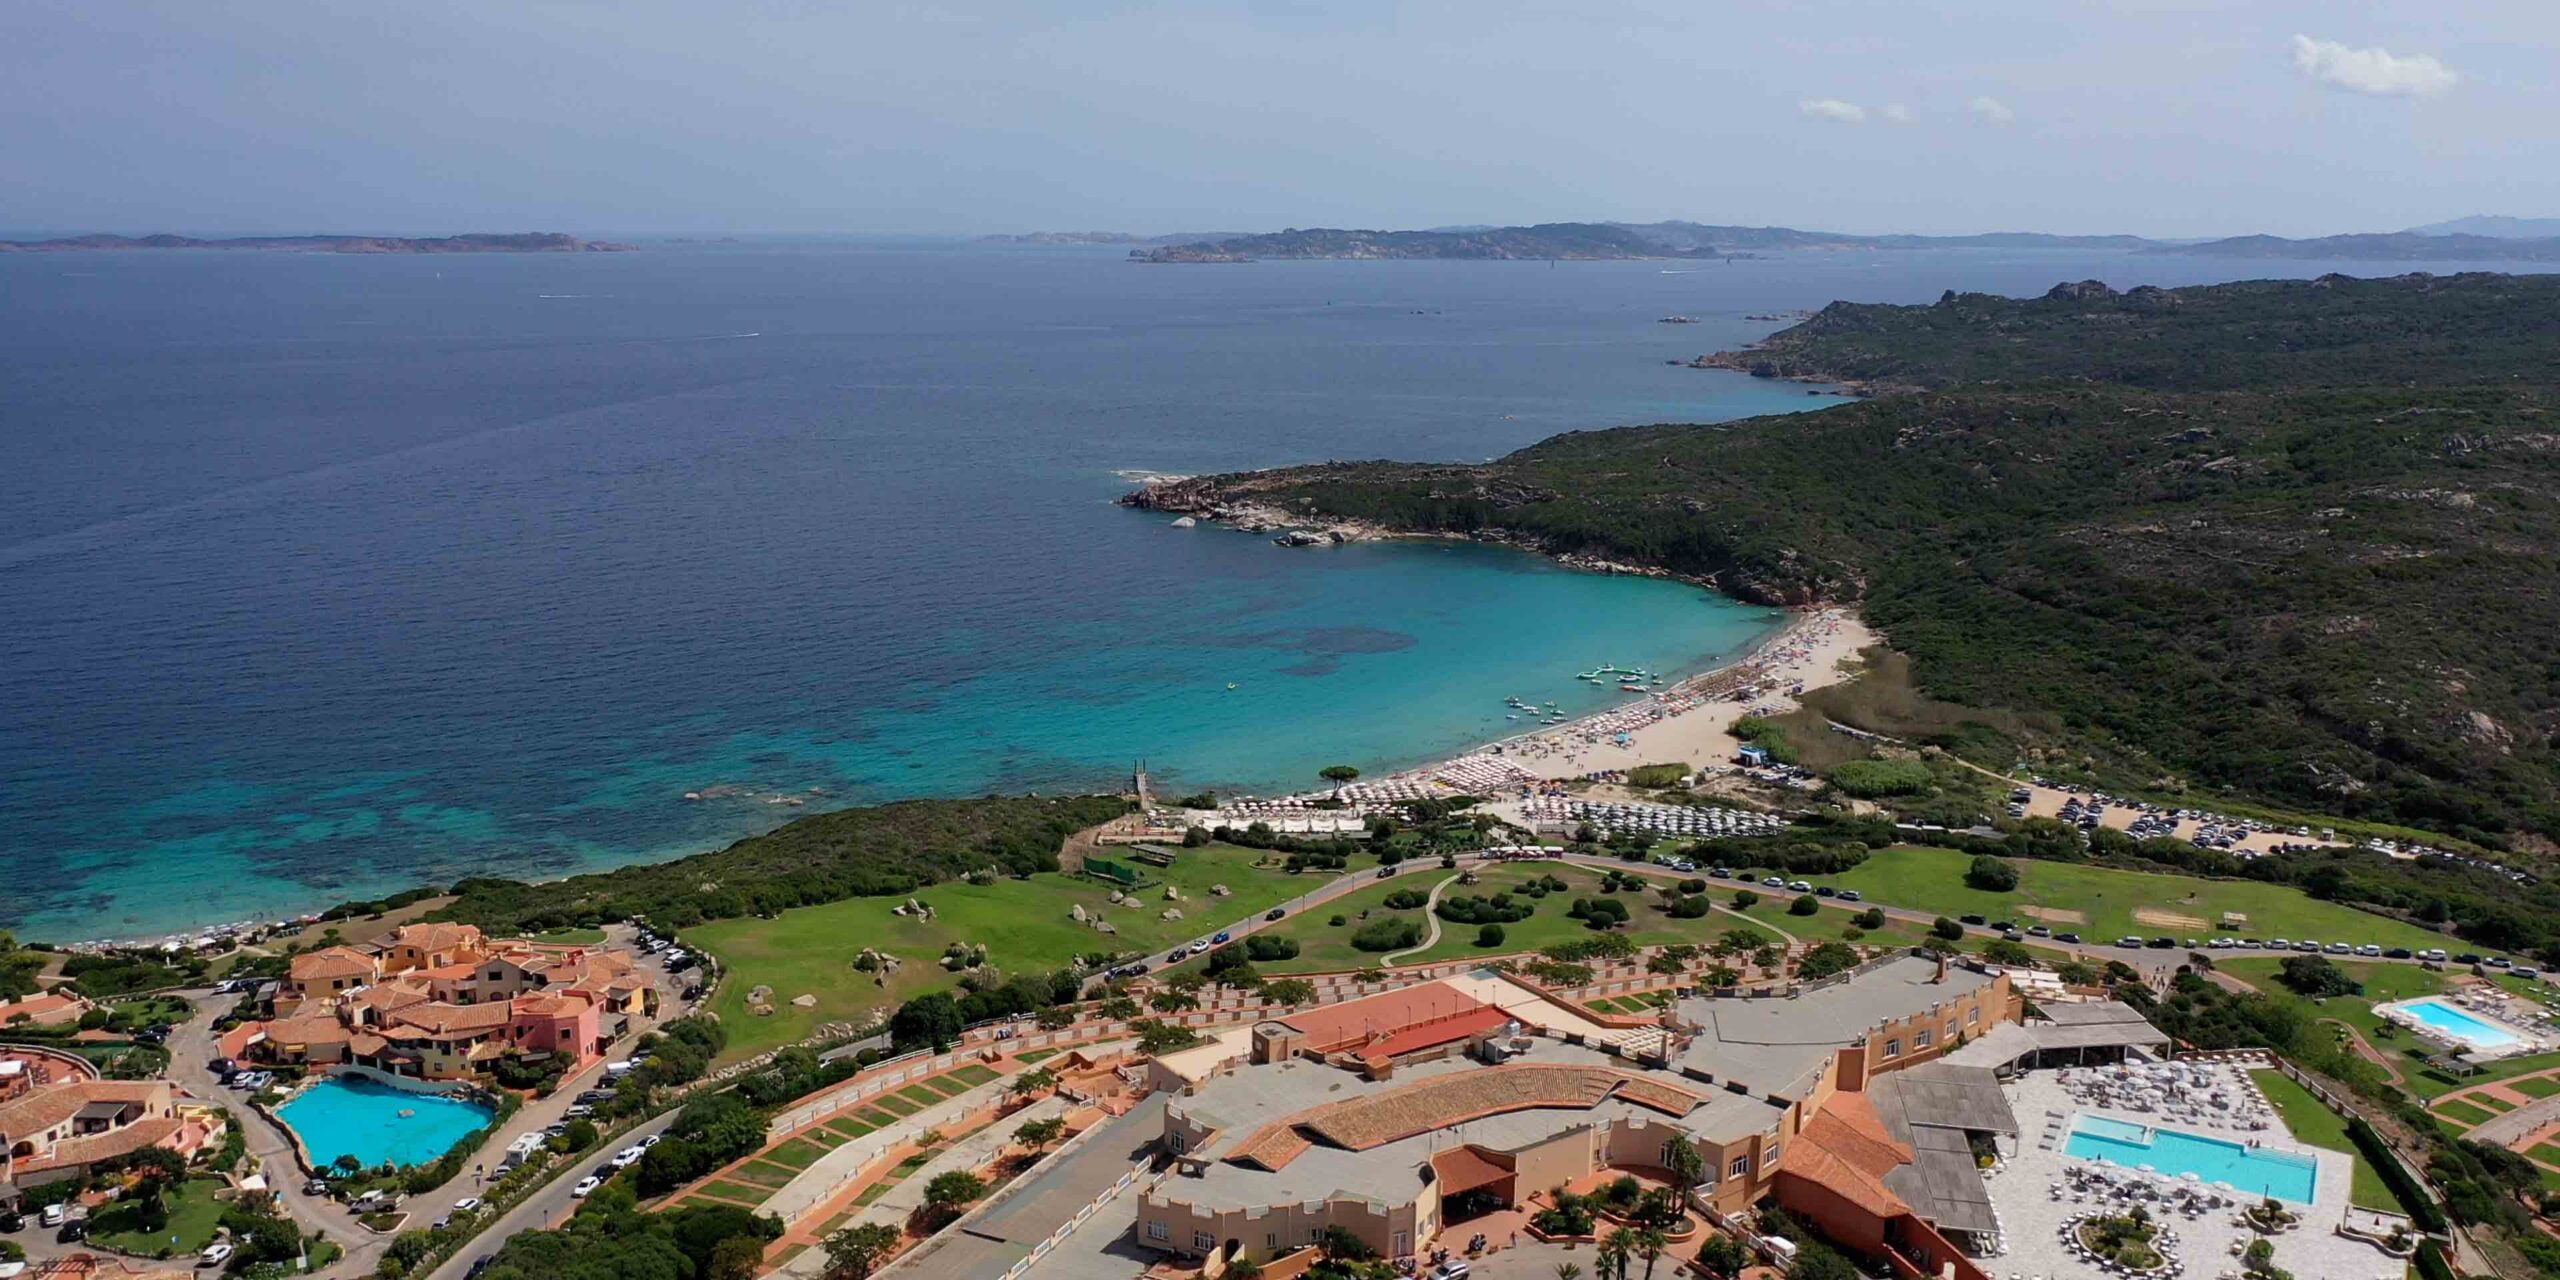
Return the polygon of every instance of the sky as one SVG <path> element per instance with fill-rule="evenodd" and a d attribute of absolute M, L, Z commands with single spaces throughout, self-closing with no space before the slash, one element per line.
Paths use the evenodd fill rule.
<path fill-rule="evenodd" d="M 10 0 L 0 7 L 0 227 L 12 231 L 687 234 L 968 234 L 1073 229 L 1167 232 L 1675 218 L 1872 233 L 2016 230 L 2180 236 L 2389 230 L 2471 213 L 2560 216 L 2560 4 L 2547 0 L 1248 0 L 1197 3 L 731 0 L 724 2 Z"/>

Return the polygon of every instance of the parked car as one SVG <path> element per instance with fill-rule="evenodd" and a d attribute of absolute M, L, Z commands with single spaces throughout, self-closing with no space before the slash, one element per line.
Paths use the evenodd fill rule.
<path fill-rule="evenodd" d="M 602 1174 L 590 1174 L 579 1181 L 571 1190 L 574 1198 L 583 1198 L 591 1194 L 602 1185 L 604 1178 Z"/>
<path fill-rule="evenodd" d="M 464 1214 L 476 1212 L 482 1207 L 483 1203 L 481 1197 L 469 1196 L 458 1201 L 453 1205 L 452 1212 L 456 1214 Z"/>
<path fill-rule="evenodd" d="M 1862 892 L 1852 889 L 1842 889 L 1839 896 L 1842 900 L 1850 902 L 1862 901 Z"/>
<path fill-rule="evenodd" d="M 2029 927 L 2026 931 L 2028 935 L 2039 938 L 2046 938 L 2052 936 L 2049 926 L 2039 924 Z"/>
<path fill-rule="evenodd" d="M 1840 892 L 1835 886 L 1818 886 L 1814 891 L 1819 898 L 1836 898 Z"/>
<path fill-rule="evenodd" d="M 1970 926 L 1984 926 L 1987 922 L 1987 917 L 1981 914 L 1967 914 L 1960 917 L 1960 923 Z"/>
<path fill-rule="evenodd" d="M 485 1273 L 494 1260 L 494 1255 L 484 1254 L 475 1259 L 465 1274 L 465 1280 L 476 1280 Z"/>
<path fill-rule="evenodd" d="M 1765 877 L 1761 882 L 1764 887 L 1777 888 L 1785 888 L 1785 882 L 1783 878 L 1778 876 Z"/>
<path fill-rule="evenodd" d="M 219 1267 L 228 1261 L 234 1251 L 234 1246 L 227 1242 L 217 1242 L 209 1245 L 199 1253 L 196 1265 L 200 1268 Z"/>
<path fill-rule="evenodd" d="M 1264 914 L 1263 920 L 1268 921 L 1277 921 L 1283 918 L 1286 914 L 1284 909 L 1275 907 Z"/>
<path fill-rule="evenodd" d="M 2067 944 L 2079 944 L 2084 940 L 2075 932 L 2066 932 L 2055 935 L 2055 940 Z"/>
<path fill-rule="evenodd" d="M 40 1225 L 46 1228 L 53 1228 L 61 1226 L 67 1218 L 67 1206 L 60 1201 L 43 1207 L 39 1217 Z"/>
<path fill-rule="evenodd" d="M 2134 935 L 2127 935 L 2118 939 L 2115 945 L 2125 948 L 2137 948 L 2143 946 L 2143 939 Z"/>
<path fill-rule="evenodd" d="M 2398 959 L 2412 959 L 2414 954 L 2411 949 L 2400 947 L 2386 949 L 2381 953 L 2385 958 Z"/>
<path fill-rule="evenodd" d="M 1231 932 L 1222 930 L 1214 935 L 1212 942 L 1214 944 L 1225 944 L 1231 940 Z"/>

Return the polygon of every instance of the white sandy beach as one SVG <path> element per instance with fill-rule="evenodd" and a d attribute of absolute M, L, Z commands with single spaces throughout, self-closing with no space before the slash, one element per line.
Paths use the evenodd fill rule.
<path fill-rule="evenodd" d="M 1790 690 L 1824 687 L 1850 678 L 1845 668 L 1876 636 L 1848 609 L 1832 608 L 1806 612 L 1745 659 L 1687 679 L 1628 705 L 1488 746 L 1540 778 L 1568 779 L 1599 771 L 1626 769 L 1649 763 L 1685 763 L 1695 766 L 1731 761 L 1739 744 L 1729 730 L 1743 715 L 1783 713 L 1799 705 Z M 1746 700 L 1736 701 L 1731 692 L 1738 686 L 1756 691 Z"/>

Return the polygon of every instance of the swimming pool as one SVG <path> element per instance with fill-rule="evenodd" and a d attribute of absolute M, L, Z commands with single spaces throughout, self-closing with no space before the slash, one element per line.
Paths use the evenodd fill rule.
<path fill-rule="evenodd" d="M 489 1124 L 496 1114 L 491 1107 L 465 1099 L 403 1090 L 362 1076 L 337 1074 L 298 1093 L 277 1109 L 277 1115 L 299 1136 L 314 1167 L 328 1167 L 342 1155 L 353 1155 L 365 1167 L 425 1164 L 439 1158 L 467 1136 Z"/>
<path fill-rule="evenodd" d="M 2478 1049 L 2501 1050 L 2517 1046 L 2523 1038 L 2494 1022 L 2485 1020 L 2435 997 L 2404 1002 L 2393 1007 L 2428 1029 L 2445 1037 Z"/>
<path fill-rule="evenodd" d="M 2317 1162 L 2309 1156 L 2245 1146 L 2240 1143 L 2092 1115 L 2078 1116 L 2063 1150 L 2067 1155 L 2135 1168 L 2146 1165 L 2169 1176 L 2194 1173 L 2204 1184 L 2227 1183 L 2245 1193 L 2307 1205 L 2313 1202 L 2317 1181 Z"/>

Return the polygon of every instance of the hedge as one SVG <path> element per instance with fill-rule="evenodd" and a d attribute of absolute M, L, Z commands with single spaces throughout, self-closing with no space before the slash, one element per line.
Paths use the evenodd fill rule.
<path fill-rule="evenodd" d="M 2460 1280 L 2442 1252 L 2441 1246 L 2433 1240 L 2422 1240 L 2414 1256 L 2416 1268 L 2423 1280 Z"/>
<path fill-rule="evenodd" d="M 2426 1189 L 2411 1177 L 2402 1163 L 2367 1121 L 2359 1116 L 2346 1116 L 2346 1131 L 2359 1151 L 2407 1208 L 2419 1229 L 2429 1233 L 2441 1233 L 2448 1229 L 2444 1215 Z"/>

